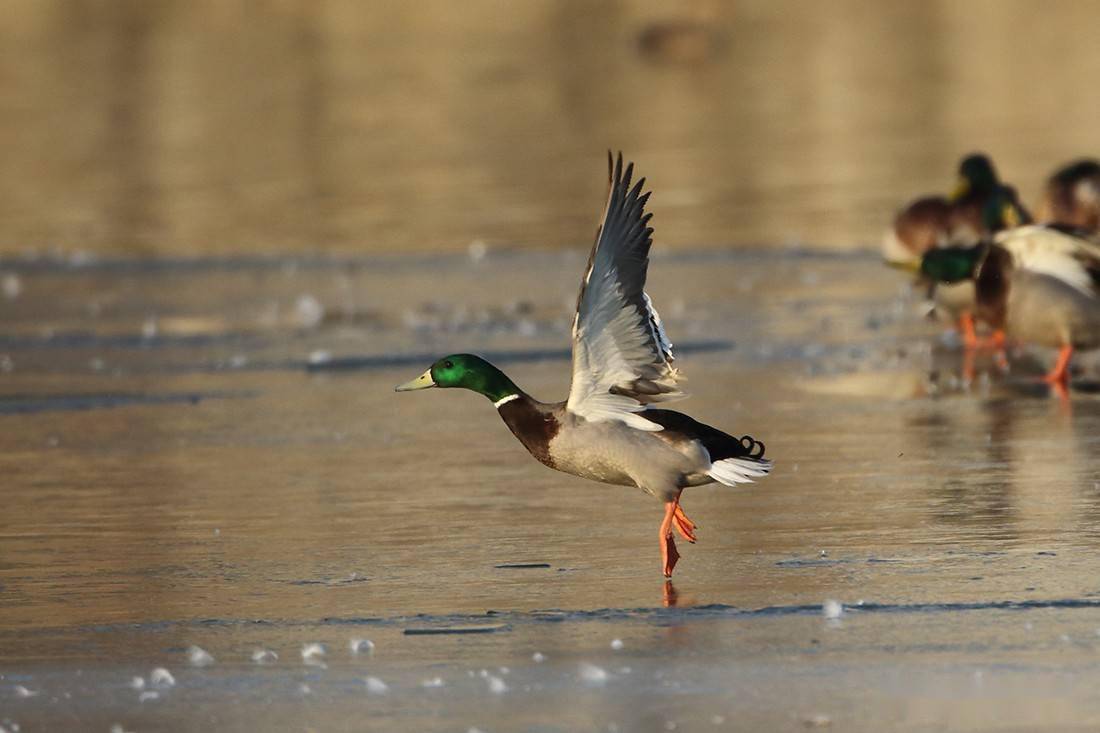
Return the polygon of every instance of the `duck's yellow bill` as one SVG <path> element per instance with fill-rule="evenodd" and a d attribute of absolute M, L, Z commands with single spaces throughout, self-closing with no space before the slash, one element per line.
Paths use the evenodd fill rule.
<path fill-rule="evenodd" d="M 431 375 L 431 370 L 430 368 L 418 377 L 408 382 L 401 384 L 394 388 L 396 392 L 419 390 L 437 386 Z"/>
<path fill-rule="evenodd" d="M 921 264 L 920 260 L 907 260 L 903 261 L 897 260 L 884 260 L 884 263 L 889 267 L 910 272 L 919 272 L 921 268 Z"/>
<path fill-rule="evenodd" d="M 963 176 L 959 176 L 956 184 L 949 198 L 950 202 L 956 202 L 966 195 L 970 189 L 970 184 L 967 178 Z"/>

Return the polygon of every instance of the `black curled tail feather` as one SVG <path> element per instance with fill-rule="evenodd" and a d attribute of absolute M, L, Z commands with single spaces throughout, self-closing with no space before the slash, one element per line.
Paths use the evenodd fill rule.
<path fill-rule="evenodd" d="M 761 442 L 748 435 L 745 435 L 738 439 L 742 447 L 746 451 L 744 457 L 755 459 L 760 459 L 764 457 L 766 449 L 765 443 Z"/>

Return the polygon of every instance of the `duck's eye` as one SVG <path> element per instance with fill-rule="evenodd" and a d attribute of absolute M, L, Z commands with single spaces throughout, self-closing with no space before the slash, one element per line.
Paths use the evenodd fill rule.
<path fill-rule="evenodd" d="M 452 361 L 448 360 L 444 362 L 444 366 L 446 369 L 450 369 L 454 366 Z"/>

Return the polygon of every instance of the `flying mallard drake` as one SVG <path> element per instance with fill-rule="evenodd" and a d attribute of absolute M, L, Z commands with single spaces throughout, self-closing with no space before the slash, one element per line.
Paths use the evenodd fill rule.
<path fill-rule="evenodd" d="M 1056 364 L 1044 378 L 1065 396 L 1069 375 L 1069 363 L 1075 349 L 1085 350 L 1100 347 L 1100 245 L 1055 227 L 1030 225 L 1006 230 L 989 240 L 970 247 L 939 248 L 926 253 L 921 262 L 921 274 L 934 281 L 948 283 L 970 280 L 974 282 L 977 316 L 995 329 L 1002 329 L 1014 340 L 1061 349 Z"/>
<path fill-rule="evenodd" d="M 1055 171 L 1047 181 L 1039 211 L 1039 221 L 1059 224 L 1094 233 L 1100 230 L 1100 161 L 1089 159 L 1081 159 L 1072 162 Z"/>
<path fill-rule="evenodd" d="M 534 399 L 491 363 L 469 353 L 442 357 L 420 376 L 396 388 L 397 392 L 435 387 L 470 389 L 489 398 L 510 430 L 536 459 L 550 468 L 604 483 L 639 487 L 665 503 L 659 534 L 663 574 L 670 578 L 679 557 L 672 533 L 674 527 L 688 542 L 695 542 L 695 525 L 684 513 L 679 501 L 683 488 L 717 482 L 730 486 L 766 475 L 773 464 L 764 457 L 765 445 L 748 436 L 736 438 L 678 412 L 652 406 L 686 397 L 680 388 L 681 374 L 673 365 L 672 347 L 656 310 L 644 290 L 653 230 L 647 226 L 651 216 L 644 209 L 650 193 L 643 193 L 644 177 L 631 187 L 633 163 L 624 168 L 621 153 L 613 164 L 609 153 L 610 192 L 582 284 L 572 329 L 573 345 L 572 383 L 567 401 L 547 404 Z"/>

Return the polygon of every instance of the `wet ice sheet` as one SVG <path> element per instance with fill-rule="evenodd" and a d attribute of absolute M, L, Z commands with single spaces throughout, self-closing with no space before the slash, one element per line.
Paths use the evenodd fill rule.
<path fill-rule="evenodd" d="M 5 316 L 3 401 L 54 408 L 1 413 L 6 510 L 0 517 L 0 711 L 54 724 L 76 720 L 140 731 L 191 716 L 223 728 L 254 729 L 256 720 L 351 729 L 366 711 L 400 727 L 449 730 L 443 718 L 488 731 L 559 720 L 561 728 L 711 726 L 714 715 L 740 728 L 834 724 L 871 730 L 904 717 L 930 729 L 949 716 L 1028 721 L 1052 699 L 1068 721 L 1095 714 L 1088 693 L 1097 627 L 1095 559 L 1100 503 L 1100 402 L 1088 387 L 1097 372 L 1088 361 L 1071 404 L 1061 404 L 1033 381 L 1051 355 L 1021 351 L 1007 377 L 981 356 L 970 387 L 961 381 L 962 358 L 935 326 L 917 319 L 903 283 L 870 255 L 690 252 L 656 259 L 649 288 L 678 346 L 693 398 L 681 408 L 709 423 L 763 439 L 778 462 L 772 477 L 745 488 L 702 487 L 685 493 L 685 510 L 701 525 L 699 545 L 685 547 L 672 594 L 661 581 L 654 537 L 660 507 L 641 492 L 592 484 L 547 470 L 528 458 L 481 397 L 460 391 L 394 395 L 392 386 L 420 372 L 435 355 L 461 350 L 496 353 L 517 382 L 544 399 L 562 398 L 568 387 L 568 329 L 584 253 L 578 252 L 460 258 L 144 266 L 3 263 L 20 274 L 22 290 Z M 163 665 L 178 685 L 142 702 L 131 680 Z M 501 627 L 481 634 L 405 635 L 405 629 Z M 310 642 L 325 643 L 324 667 L 302 664 L 300 649 Z M 826 598 L 844 605 L 838 629 L 820 615 Z M 375 641 L 375 655 L 349 656 L 352 637 Z M 217 664 L 190 668 L 190 646 L 208 650 Z M 321 305 L 322 317 L 300 320 L 303 295 Z M 597 690 L 579 670 L 591 664 L 608 674 Z M 256 666 L 256 649 L 274 650 L 279 660 Z M 674 601 L 684 616 L 654 610 Z M 44 694 L 19 697 L 15 685 Z"/>

